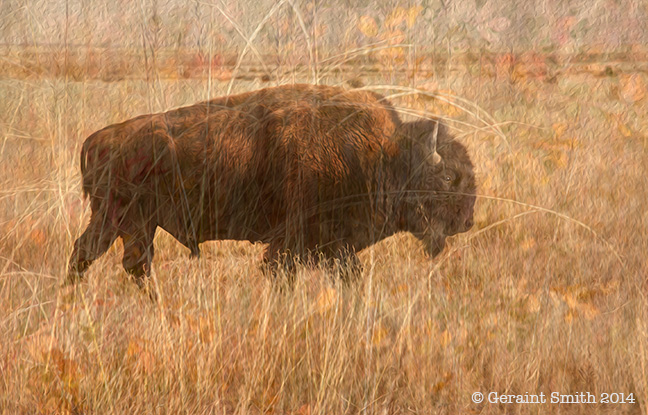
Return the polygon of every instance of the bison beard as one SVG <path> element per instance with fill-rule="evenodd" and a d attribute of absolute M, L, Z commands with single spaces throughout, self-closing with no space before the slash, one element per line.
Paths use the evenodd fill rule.
<path fill-rule="evenodd" d="M 141 287 L 145 287 L 153 256 L 153 241 L 157 226 L 163 228 L 198 256 L 198 244 L 206 240 L 227 239 L 267 243 L 264 261 L 272 271 L 278 264 L 291 265 L 299 258 L 324 259 L 341 265 L 342 273 L 357 273 L 360 267 L 356 252 L 395 233 L 407 230 L 423 241 L 431 257 L 442 252 L 446 237 L 471 228 L 475 190 L 473 170 L 466 148 L 452 138 L 440 124 L 432 120 L 402 123 L 391 105 L 379 95 L 365 91 L 347 91 L 331 86 L 289 85 L 221 98 L 162 113 L 141 116 L 97 131 L 86 140 L 81 151 L 82 188 L 91 201 L 92 214 L 88 227 L 75 243 L 69 264 L 68 283 L 80 279 L 94 260 L 103 254 L 119 236 L 124 242 L 123 266 Z"/>

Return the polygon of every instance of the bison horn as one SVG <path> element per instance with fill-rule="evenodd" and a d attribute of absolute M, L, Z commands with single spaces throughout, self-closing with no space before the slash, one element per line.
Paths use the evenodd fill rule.
<path fill-rule="evenodd" d="M 431 135 L 430 136 L 430 144 L 429 148 L 431 149 L 432 153 L 431 157 L 432 157 L 433 164 L 437 164 L 441 162 L 442 158 L 441 157 L 437 151 L 437 143 L 439 126 L 439 122 L 437 120 L 435 123 L 434 129 Z"/>

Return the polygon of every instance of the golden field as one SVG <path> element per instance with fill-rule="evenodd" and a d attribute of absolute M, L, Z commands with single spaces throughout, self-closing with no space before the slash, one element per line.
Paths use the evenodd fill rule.
<path fill-rule="evenodd" d="M 5 53 L 0 90 L 0 414 L 338 414 L 475 413 L 648 414 L 648 183 L 648 79 L 642 51 L 574 57 L 530 52 L 434 56 L 387 42 L 384 46 L 360 48 L 314 62 L 309 57 L 282 64 L 282 56 L 265 57 L 264 65 L 240 64 L 235 54 L 218 55 L 203 51 L 132 50 L 128 53 L 89 50 L 14 48 Z M 61 288 L 73 242 L 83 230 L 91 212 L 81 192 L 78 156 L 84 139 L 100 127 L 145 113 L 155 112 L 222 95 L 285 83 L 310 82 L 368 88 L 386 95 L 407 116 L 440 116 L 470 152 L 479 177 L 474 229 L 452 238 L 444 253 L 430 262 L 413 236 L 401 233 L 362 252 L 363 278 L 350 286 L 339 284 L 328 269 L 300 267 L 293 289 L 278 289 L 259 269 L 263 246 L 226 241 L 204 243 L 199 261 L 161 229 L 156 236 L 153 278 L 160 295 L 157 304 L 141 293 L 122 269 L 120 240 L 90 268 L 85 281 L 74 288 Z M 589 392 L 599 398 L 604 393 L 632 394 L 632 403 L 532 404 L 472 403 L 471 396 L 476 392 L 514 395 Z M 377 30 L 367 18 L 358 22 L 363 33 Z"/>

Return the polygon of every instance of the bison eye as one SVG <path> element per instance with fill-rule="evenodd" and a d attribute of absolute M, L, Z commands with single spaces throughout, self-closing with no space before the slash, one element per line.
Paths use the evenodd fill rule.
<path fill-rule="evenodd" d="M 453 171 L 448 169 L 444 173 L 446 174 L 442 177 L 444 177 L 445 182 L 449 184 L 455 181 L 456 176 Z"/>

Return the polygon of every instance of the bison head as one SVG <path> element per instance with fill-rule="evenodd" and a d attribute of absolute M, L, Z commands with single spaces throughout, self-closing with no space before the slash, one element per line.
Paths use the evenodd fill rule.
<path fill-rule="evenodd" d="M 407 123 L 403 125 L 402 147 L 404 160 L 403 168 L 407 170 L 404 187 L 405 229 L 411 232 L 423 242 L 429 255 L 434 257 L 444 249 L 446 237 L 469 230 L 473 225 L 473 215 L 476 188 L 473 167 L 465 147 L 450 136 L 443 125 L 435 121 L 428 120 Z"/>

